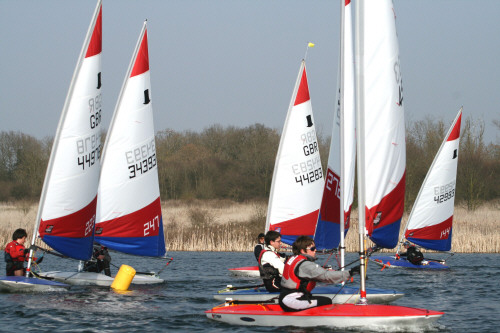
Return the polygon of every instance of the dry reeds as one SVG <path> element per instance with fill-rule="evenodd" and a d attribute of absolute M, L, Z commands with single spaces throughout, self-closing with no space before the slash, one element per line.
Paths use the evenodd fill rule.
<path fill-rule="evenodd" d="M 163 218 L 166 246 L 168 251 L 252 251 L 255 244 L 255 238 L 257 234 L 264 231 L 267 204 L 262 202 L 249 202 L 241 203 L 224 200 L 201 200 L 179 201 L 162 202 Z M 500 253 L 500 201 L 486 203 L 475 211 L 470 211 L 458 205 L 455 209 L 453 229 L 452 251 L 462 253 Z M 10 241 L 13 231 L 18 228 L 25 228 L 30 236 L 36 216 L 37 205 L 24 202 L 9 204 L 0 204 L 0 245 L 4 246 Z M 358 252 L 359 238 L 357 234 L 357 211 L 353 211 L 351 219 L 351 229 L 346 239 L 347 252 Z M 408 215 L 403 216 L 403 225 L 407 221 Z"/>

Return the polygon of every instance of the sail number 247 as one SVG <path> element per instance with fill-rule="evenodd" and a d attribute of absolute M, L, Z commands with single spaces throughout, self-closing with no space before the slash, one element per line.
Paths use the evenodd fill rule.
<path fill-rule="evenodd" d="M 144 226 L 144 236 L 148 236 L 150 233 L 151 232 L 159 228 L 160 222 L 159 217 L 157 214 L 152 220 L 145 223 Z"/>

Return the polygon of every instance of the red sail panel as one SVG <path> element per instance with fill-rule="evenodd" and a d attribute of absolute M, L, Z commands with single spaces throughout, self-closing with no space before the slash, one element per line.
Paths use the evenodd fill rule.
<path fill-rule="evenodd" d="M 148 71 L 149 69 L 148 43 L 147 36 L 147 30 L 146 30 L 142 39 L 140 47 L 137 54 L 132 72 L 130 77 L 133 77 L 144 73 Z"/>
<path fill-rule="evenodd" d="M 102 51 L 102 6 L 101 6 L 96 22 L 94 26 L 94 30 L 92 34 L 91 40 L 88 47 L 87 52 L 85 57 L 87 58 L 101 53 Z"/>
<path fill-rule="evenodd" d="M 310 100 L 306 71 L 305 66 L 303 72 L 301 79 L 297 93 L 295 101 L 294 106 L 305 102 L 309 100 Z"/>
<path fill-rule="evenodd" d="M 143 237 L 156 236 L 159 234 L 161 219 L 161 204 L 159 196 L 157 199 L 147 206 L 132 213 L 118 218 L 103 222 L 100 222 L 96 228 L 96 232 L 95 233 L 96 237 Z M 142 223 L 138 223 L 139 220 Z"/>

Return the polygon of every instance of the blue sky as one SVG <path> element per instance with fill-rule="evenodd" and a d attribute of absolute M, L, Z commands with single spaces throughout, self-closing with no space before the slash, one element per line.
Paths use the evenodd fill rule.
<path fill-rule="evenodd" d="M 317 45 L 307 53 L 307 67 L 311 98 L 317 127 L 325 136 L 331 129 L 336 90 L 339 34 L 339 1 L 327 0 L 210 0 L 103 0 L 103 125 L 108 125 L 144 19 L 148 19 L 149 54 L 152 83 L 152 96 L 156 130 L 170 129 L 199 131 L 214 124 L 244 126 L 259 123 L 281 130 L 283 125 L 300 63 L 309 40 Z M 406 119 L 414 121 L 431 117 L 450 124 L 460 107 L 464 105 L 464 117 L 484 121 L 486 142 L 500 142 L 500 131 L 492 123 L 493 119 L 500 121 L 500 19 L 500 0 L 429 0 L 409 1 L 395 0 L 403 82 Z M 72 75 L 96 1 L 32 0 L 0 0 L 1 59 L 0 102 L 0 130 L 20 131 L 38 138 L 54 135 Z"/>

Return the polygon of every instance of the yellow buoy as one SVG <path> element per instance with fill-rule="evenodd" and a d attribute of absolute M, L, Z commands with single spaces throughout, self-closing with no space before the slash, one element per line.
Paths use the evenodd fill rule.
<path fill-rule="evenodd" d="M 135 269 L 130 266 L 126 265 L 121 265 L 121 266 L 112 284 L 111 283 L 111 288 L 116 289 L 114 290 L 126 291 L 130 285 L 136 273 Z"/>

